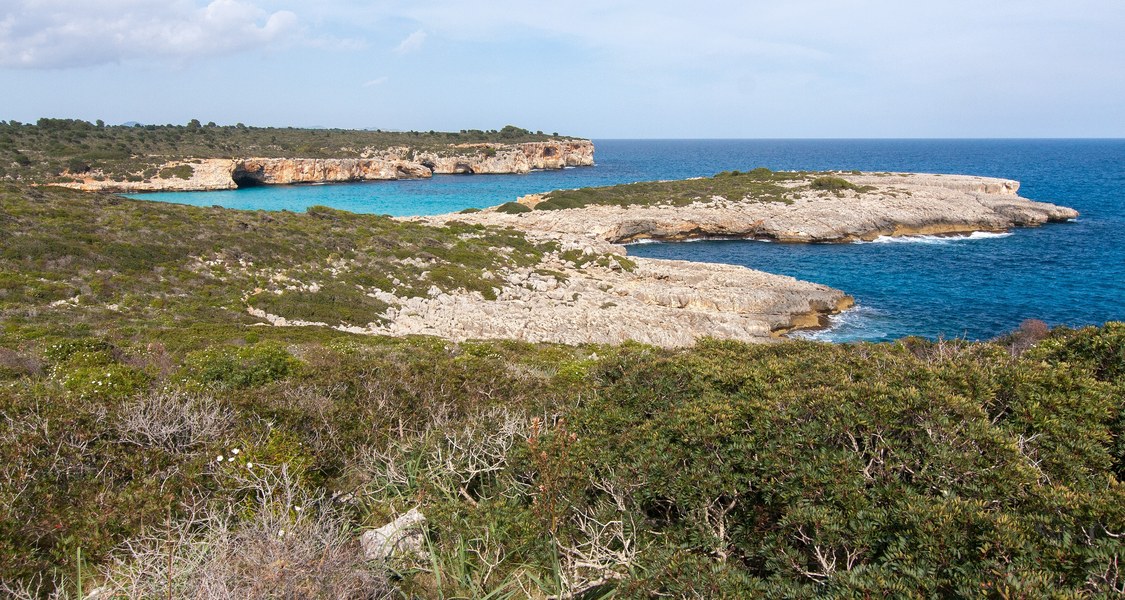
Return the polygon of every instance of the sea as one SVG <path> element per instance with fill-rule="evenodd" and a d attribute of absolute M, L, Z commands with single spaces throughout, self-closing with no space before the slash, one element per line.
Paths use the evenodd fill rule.
<path fill-rule="evenodd" d="M 713 175 L 719 171 L 765 167 L 775 170 L 860 170 L 970 174 L 1019 180 L 1021 196 L 1071 207 L 1082 213 L 1078 220 L 998 234 L 882 239 L 867 243 L 806 245 L 724 240 L 636 244 L 628 246 L 629 255 L 739 265 L 829 285 L 854 296 L 857 307 L 833 318 L 830 327 L 798 335 L 832 342 L 885 341 L 913 335 L 934 339 L 988 340 L 1014 330 L 1026 319 L 1039 319 L 1050 325 L 1077 327 L 1125 319 L 1125 140 L 596 140 L 596 166 L 514 175 L 444 175 L 425 180 L 263 187 L 214 192 L 136 194 L 132 196 L 151 200 L 242 209 L 303 211 L 311 205 L 324 205 L 355 212 L 404 216 L 437 214 L 496 205 L 527 194 L 560 189 Z"/>

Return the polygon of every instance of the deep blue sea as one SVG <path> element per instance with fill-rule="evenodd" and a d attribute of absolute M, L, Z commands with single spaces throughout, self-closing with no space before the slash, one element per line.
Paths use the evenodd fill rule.
<path fill-rule="evenodd" d="M 1021 196 L 1071 206 L 1082 213 L 1076 222 L 1015 230 L 1011 235 L 899 240 L 884 243 L 799 245 L 744 241 L 711 241 L 631 245 L 630 255 L 736 264 L 822 283 L 841 289 L 854 296 L 858 307 L 836 318 L 832 328 L 808 336 L 832 341 L 887 340 L 909 335 L 986 340 L 1016 328 L 1026 318 L 1042 319 L 1052 325 L 1078 326 L 1125 319 L 1125 140 L 595 140 L 597 166 L 517 175 L 442 176 L 423 180 L 308 186 L 263 187 L 232 191 L 134 195 L 155 200 L 234 208 L 302 211 L 317 204 L 358 212 L 405 216 L 443 213 L 498 204 L 532 192 L 639 181 L 711 175 L 719 171 L 763 166 L 776 170 L 864 170 L 954 173 L 1002 177 L 1022 181 Z"/>

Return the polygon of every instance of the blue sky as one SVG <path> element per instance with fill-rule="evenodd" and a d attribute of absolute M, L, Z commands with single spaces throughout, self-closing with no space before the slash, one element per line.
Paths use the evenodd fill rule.
<path fill-rule="evenodd" d="M 905 2 L 901 0 L 646 1 L 378 0 L 369 2 L 264 0 L 1 0 L 0 13 L 0 119 L 32 121 L 41 116 L 103 119 L 107 122 L 185 123 L 192 118 L 226 124 L 437 130 L 494 129 L 506 124 L 597 138 L 892 137 L 1125 137 L 1125 3 L 1120 0 L 1018 0 Z"/>

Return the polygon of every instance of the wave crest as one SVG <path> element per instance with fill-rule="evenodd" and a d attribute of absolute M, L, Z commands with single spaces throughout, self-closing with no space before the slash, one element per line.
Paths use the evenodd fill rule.
<path fill-rule="evenodd" d="M 977 231 L 969 234 L 949 235 L 924 235 L 902 236 L 880 236 L 870 241 L 857 241 L 852 243 L 861 244 L 884 244 L 888 243 L 915 244 L 946 245 L 962 241 L 982 240 L 1003 238 L 1014 235 L 1010 232 L 991 232 Z"/>

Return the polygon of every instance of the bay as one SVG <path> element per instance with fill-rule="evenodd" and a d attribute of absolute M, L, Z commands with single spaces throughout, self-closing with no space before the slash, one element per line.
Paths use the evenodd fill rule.
<path fill-rule="evenodd" d="M 559 189 L 711 175 L 719 171 L 763 166 L 776 170 L 868 170 L 972 174 L 1020 180 L 1023 197 L 1071 206 L 1082 213 L 1077 222 L 1014 230 L 1011 234 L 894 240 L 883 243 L 790 245 L 747 241 L 714 241 L 632 245 L 630 255 L 735 264 L 830 285 L 855 296 L 858 307 L 835 319 L 832 328 L 803 335 L 831 341 L 879 341 L 914 335 L 932 338 L 989 339 L 1016 328 L 1024 319 L 1041 319 L 1052 325 L 1081 326 L 1125 319 L 1125 140 L 595 140 L 597 166 L 517 175 L 443 176 L 422 180 L 307 186 L 280 186 L 218 192 L 139 194 L 135 197 L 208 206 L 219 205 L 231 208 L 300 211 L 317 204 L 351 211 L 402 216 L 436 214 L 495 205 L 527 194 Z"/>

